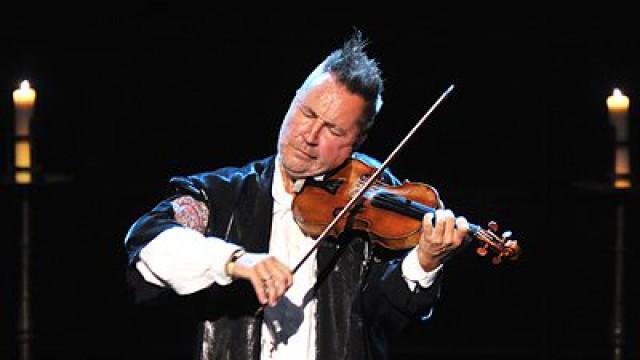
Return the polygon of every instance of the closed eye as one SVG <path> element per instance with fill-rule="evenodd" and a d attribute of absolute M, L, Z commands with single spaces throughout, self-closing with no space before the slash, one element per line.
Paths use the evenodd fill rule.
<path fill-rule="evenodd" d="M 306 106 L 302 105 L 301 104 L 300 109 L 304 116 L 311 118 L 318 118 L 318 115 L 310 108 Z"/>
<path fill-rule="evenodd" d="M 341 137 L 346 135 L 347 132 L 343 129 L 338 127 L 333 123 L 324 121 L 324 125 L 329 131 L 333 136 Z M 299 107 L 300 110 L 305 117 L 311 119 L 319 119 L 319 115 L 311 108 L 303 104 L 300 104 Z"/>
<path fill-rule="evenodd" d="M 332 135 L 341 137 L 346 135 L 346 131 L 342 129 L 337 127 L 336 125 L 328 123 L 326 123 L 326 125 Z"/>

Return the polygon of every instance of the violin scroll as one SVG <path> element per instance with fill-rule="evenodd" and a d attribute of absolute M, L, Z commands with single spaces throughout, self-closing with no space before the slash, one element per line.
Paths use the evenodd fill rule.
<path fill-rule="evenodd" d="M 511 240 L 512 232 L 508 231 L 503 232 L 501 236 L 497 236 L 498 228 L 498 224 L 494 221 L 489 221 L 487 228 L 489 229 L 483 229 L 478 226 L 471 226 L 470 230 L 473 236 L 481 242 L 480 246 L 476 248 L 476 253 L 481 256 L 486 256 L 490 250 L 494 252 L 491 262 L 496 265 L 502 263 L 502 258 L 506 258 L 513 261 L 517 259 L 521 253 L 517 240 Z"/>

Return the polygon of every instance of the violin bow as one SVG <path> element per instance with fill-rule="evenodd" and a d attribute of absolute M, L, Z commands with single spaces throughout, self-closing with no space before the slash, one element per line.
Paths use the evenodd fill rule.
<path fill-rule="evenodd" d="M 303 264 L 317 249 L 321 243 L 327 236 L 333 228 L 352 208 L 375 181 L 383 171 L 387 168 L 389 163 L 396 157 L 399 152 L 433 112 L 440 104 L 454 89 L 454 85 L 452 83 L 440 96 L 420 119 L 382 163 L 360 188 L 356 193 L 326 227 L 321 234 L 317 237 L 314 245 L 305 255 L 292 270 L 292 274 L 295 274 Z"/>

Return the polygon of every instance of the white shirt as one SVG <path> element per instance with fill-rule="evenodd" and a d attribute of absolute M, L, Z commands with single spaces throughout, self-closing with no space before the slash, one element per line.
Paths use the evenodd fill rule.
<path fill-rule="evenodd" d="M 312 288 L 316 279 L 317 264 L 315 256 L 310 256 L 295 273 L 292 285 L 275 307 L 265 306 L 265 320 L 262 326 L 262 344 L 261 359 L 315 359 L 315 347 L 316 299 L 310 297 Z M 276 162 L 272 191 L 274 202 L 269 254 L 274 256 L 291 269 L 295 267 L 304 256 L 317 243 L 314 239 L 304 234 L 294 220 L 291 209 L 293 195 L 286 192 L 278 160 Z"/>
<path fill-rule="evenodd" d="M 175 227 L 162 232 L 142 249 L 136 266 L 145 280 L 159 286 L 172 288 L 177 293 L 183 295 L 190 294 L 215 284 L 226 285 L 233 280 L 225 274 L 225 266 L 232 253 L 241 247 L 215 237 L 206 237 L 197 231 L 184 227 Z M 265 307 L 265 319 L 262 330 L 261 360 L 315 359 L 316 337 L 316 300 L 308 296 L 305 302 L 305 297 L 315 283 L 317 269 L 315 257 L 310 257 L 295 274 L 293 284 L 274 308 Z M 294 220 L 291 211 L 292 194 L 286 193 L 278 160 L 271 189 L 274 200 L 271 237 L 269 248 L 269 253 L 292 269 L 314 244 L 315 240 L 304 235 Z M 425 272 L 419 264 L 416 250 L 412 249 L 404 259 L 402 265 L 402 273 L 410 289 L 414 289 L 418 284 L 423 287 L 430 286 L 443 265 L 430 272 Z"/>

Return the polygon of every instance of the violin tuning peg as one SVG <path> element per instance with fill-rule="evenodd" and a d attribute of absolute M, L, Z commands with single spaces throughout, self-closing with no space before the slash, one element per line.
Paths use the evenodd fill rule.
<path fill-rule="evenodd" d="M 498 224 L 494 221 L 490 221 L 488 224 L 488 228 L 494 233 L 498 231 Z"/>
<path fill-rule="evenodd" d="M 492 260 L 491 260 L 494 265 L 497 265 L 501 263 L 502 261 L 501 255 L 500 257 L 499 255 L 494 257 L 493 256 Z"/>
<path fill-rule="evenodd" d="M 484 256 L 483 257 L 487 255 L 488 251 L 485 247 L 479 247 L 476 249 L 476 253 L 480 256 Z"/>

